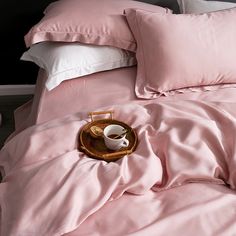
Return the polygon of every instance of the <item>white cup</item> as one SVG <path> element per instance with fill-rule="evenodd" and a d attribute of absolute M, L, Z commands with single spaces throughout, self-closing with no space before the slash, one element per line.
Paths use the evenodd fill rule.
<path fill-rule="evenodd" d="M 126 134 L 124 135 L 122 135 L 126 130 L 125 128 L 119 125 L 109 125 L 107 126 L 106 126 L 103 132 L 104 134 L 104 138 L 105 144 L 108 149 L 114 150 L 118 150 L 123 147 L 127 147 L 129 145 L 129 141 L 130 140 L 126 139 Z M 114 138 L 114 136 L 118 136 L 117 138 Z M 120 134 L 121 136 L 119 137 Z"/>

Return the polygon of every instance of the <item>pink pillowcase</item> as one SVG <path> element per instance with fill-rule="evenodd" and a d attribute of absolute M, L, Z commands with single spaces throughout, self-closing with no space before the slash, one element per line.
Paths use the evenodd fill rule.
<path fill-rule="evenodd" d="M 52 41 L 75 42 L 86 43 L 100 45 L 107 45 L 133 51 L 136 51 L 136 43 L 130 30 L 125 17 L 123 13 L 125 8 L 137 8 L 145 10 L 149 10 L 155 12 L 164 12 L 171 11 L 161 7 L 141 2 L 129 0 L 61 0 L 49 5 L 45 11 L 45 15 L 38 24 L 32 27 L 25 37 L 25 41 L 27 48 L 33 44 L 44 41 Z"/>
<path fill-rule="evenodd" d="M 153 13 L 141 10 L 129 9 L 125 11 L 128 22 L 134 34 L 137 44 L 137 53 L 138 69 L 135 89 L 137 97 L 151 99 L 159 96 L 162 94 L 167 94 L 171 91 L 186 88 L 198 86 L 236 83 L 236 29 L 235 25 L 236 19 L 236 8 L 232 9 L 197 15 L 177 15 L 171 14 Z"/>

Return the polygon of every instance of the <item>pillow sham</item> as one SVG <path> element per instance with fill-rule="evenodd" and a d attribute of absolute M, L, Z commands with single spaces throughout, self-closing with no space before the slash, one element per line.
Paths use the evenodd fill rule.
<path fill-rule="evenodd" d="M 107 46 L 85 45 L 78 43 L 47 42 L 43 42 L 31 46 L 30 49 L 23 53 L 21 60 L 33 62 L 46 71 L 48 76 L 46 83 L 46 88 L 49 90 L 53 89 L 65 80 L 83 76 L 97 72 L 123 67 L 131 66 L 136 64 L 135 54 L 131 52 L 117 48 Z"/>
<path fill-rule="evenodd" d="M 123 13 L 125 8 L 138 8 L 155 12 L 171 12 L 170 10 L 157 6 L 146 3 L 130 0 L 60 0 L 48 6 L 45 11 L 45 15 L 38 24 L 34 25 L 25 36 L 25 42 L 27 47 L 39 42 L 46 41 L 76 42 L 100 45 L 107 45 L 133 51 L 136 51 L 136 43 L 126 21 L 125 17 Z"/>
<path fill-rule="evenodd" d="M 136 95 L 141 98 L 151 99 L 159 96 L 163 94 L 167 95 L 169 91 L 198 86 L 236 83 L 236 68 L 235 64 L 236 52 L 236 29 L 235 25 L 236 19 L 236 8 L 198 15 L 184 14 L 157 14 L 141 10 L 129 9 L 125 10 L 127 19 L 137 41 L 137 52 L 136 54 L 138 65 L 137 77 L 135 87 Z"/>
<path fill-rule="evenodd" d="M 178 4 L 179 4 L 180 12 L 186 14 L 193 14 L 206 13 L 208 12 L 221 10 L 236 7 L 236 3 L 226 2 L 214 1 L 196 0 L 177 0 Z"/>

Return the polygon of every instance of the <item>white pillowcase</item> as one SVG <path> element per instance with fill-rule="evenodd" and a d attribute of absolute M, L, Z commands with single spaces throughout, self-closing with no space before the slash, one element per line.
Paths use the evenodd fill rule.
<path fill-rule="evenodd" d="M 204 13 L 226 9 L 232 8 L 236 7 L 236 3 L 226 2 L 213 1 L 197 0 L 177 0 L 179 5 L 180 11 L 181 13 L 188 14 L 195 14 Z"/>
<path fill-rule="evenodd" d="M 57 86 L 62 82 L 66 80 L 102 71 L 104 71 L 122 67 L 126 67 L 136 65 L 136 61 L 135 54 L 131 52 L 121 49 L 113 47 L 107 46 L 88 45 L 78 43 L 50 42 L 44 42 L 32 45 L 29 50 L 23 53 L 21 60 L 33 62 L 46 71 L 48 76 L 46 83 L 46 89 L 51 90 Z"/>

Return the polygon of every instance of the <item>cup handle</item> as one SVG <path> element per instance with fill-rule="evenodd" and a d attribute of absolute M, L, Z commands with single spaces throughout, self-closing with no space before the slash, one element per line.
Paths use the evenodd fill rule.
<path fill-rule="evenodd" d="M 129 140 L 128 139 L 124 139 L 122 145 L 121 143 L 121 147 L 128 147 L 129 143 Z"/>

